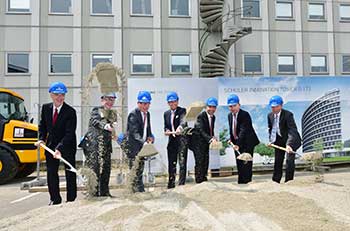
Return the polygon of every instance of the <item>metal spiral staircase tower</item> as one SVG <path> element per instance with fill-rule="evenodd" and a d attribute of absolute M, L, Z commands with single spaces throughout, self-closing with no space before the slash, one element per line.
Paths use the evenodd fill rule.
<path fill-rule="evenodd" d="M 248 34 L 252 33 L 252 27 L 245 27 L 238 29 L 230 31 L 228 38 L 224 39 L 213 48 L 203 57 L 202 52 L 202 47 L 206 40 L 210 35 L 214 31 L 221 31 L 222 29 L 223 19 L 226 15 L 226 21 L 235 15 L 237 10 L 229 11 L 224 15 L 224 8 L 225 0 L 200 0 L 200 15 L 202 19 L 202 22 L 206 24 L 207 26 L 205 33 L 201 36 L 200 47 L 200 51 L 202 59 L 200 70 L 200 77 L 219 77 L 225 75 L 225 68 L 228 57 L 228 53 L 231 46 L 240 39 Z"/>

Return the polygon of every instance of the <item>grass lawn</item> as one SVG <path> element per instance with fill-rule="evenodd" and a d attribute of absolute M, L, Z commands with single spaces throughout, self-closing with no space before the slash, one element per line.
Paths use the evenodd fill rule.
<path fill-rule="evenodd" d="M 330 162 L 345 161 L 350 161 L 350 156 L 342 156 L 340 157 L 335 157 L 327 158 L 323 159 L 323 162 Z"/>

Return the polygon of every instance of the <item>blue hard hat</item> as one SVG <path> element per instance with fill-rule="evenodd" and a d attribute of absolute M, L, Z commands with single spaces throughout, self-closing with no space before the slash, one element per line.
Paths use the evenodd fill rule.
<path fill-rule="evenodd" d="M 124 133 L 121 133 L 118 135 L 117 142 L 119 145 L 123 142 L 123 140 L 126 138 Z"/>
<path fill-rule="evenodd" d="M 167 95 L 167 102 L 178 101 L 179 99 L 178 94 L 175 92 L 169 92 Z"/>
<path fill-rule="evenodd" d="M 218 101 L 215 97 L 211 97 L 207 99 L 206 104 L 208 106 L 213 106 L 217 107 L 218 105 Z"/>
<path fill-rule="evenodd" d="M 240 101 L 238 96 L 234 94 L 232 94 L 228 96 L 227 100 L 227 104 L 230 106 L 234 106 L 238 104 L 239 104 Z"/>
<path fill-rule="evenodd" d="M 61 82 L 55 82 L 51 84 L 49 89 L 49 93 L 60 94 L 66 94 L 67 92 L 67 87 Z"/>
<path fill-rule="evenodd" d="M 276 96 L 272 96 L 270 99 L 269 104 L 271 107 L 280 106 L 278 105 L 283 105 L 283 100 L 281 96 L 275 95 Z"/>
<path fill-rule="evenodd" d="M 152 99 L 150 92 L 146 91 L 140 91 L 138 94 L 137 100 L 139 101 L 137 102 L 144 103 L 150 103 Z"/>

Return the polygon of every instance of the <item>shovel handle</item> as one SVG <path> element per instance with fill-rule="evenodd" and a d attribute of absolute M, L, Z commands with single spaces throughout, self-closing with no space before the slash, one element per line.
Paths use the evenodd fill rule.
<path fill-rule="evenodd" d="M 287 152 L 287 149 L 284 147 L 279 146 L 271 143 L 272 144 L 268 144 L 268 146 L 281 150 Z"/>
<path fill-rule="evenodd" d="M 240 155 L 241 155 L 240 151 L 235 149 L 234 147 L 234 143 L 233 145 L 232 141 L 228 141 L 229 144 L 235 152 L 236 152 Z"/>
<path fill-rule="evenodd" d="M 267 145 L 269 146 L 280 150 L 284 151 L 288 153 L 288 152 L 286 148 L 270 143 L 272 144 Z M 300 156 L 300 154 L 299 154 L 294 151 L 290 152 L 290 153 Z"/>
<path fill-rule="evenodd" d="M 69 167 L 71 171 L 76 173 L 77 171 L 72 165 L 61 156 L 58 158 L 63 162 Z M 42 143 L 40 143 L 40 146 L 43 148 L 47 151 L 54 156 L 55 156 L 55 152 Z"/>

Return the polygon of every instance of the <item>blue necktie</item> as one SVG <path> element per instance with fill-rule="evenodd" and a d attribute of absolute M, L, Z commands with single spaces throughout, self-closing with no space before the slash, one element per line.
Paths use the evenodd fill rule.
<path fill-rule="evenodd" d="M 277 115 L 274 115 L 273 125 L 272 128 L 270 138 L 270 143 L 274 143 L 276 141 L 277 133 Z"/>

